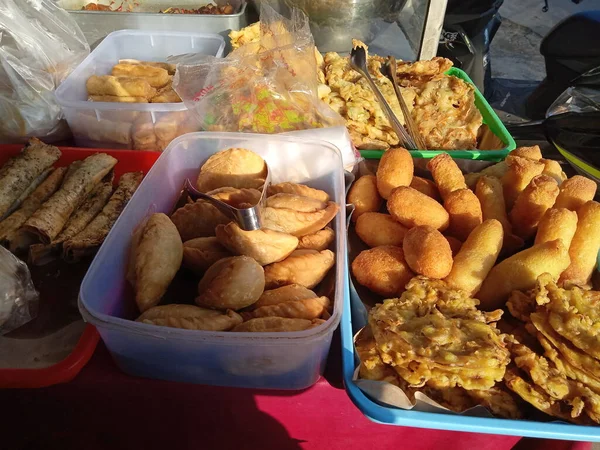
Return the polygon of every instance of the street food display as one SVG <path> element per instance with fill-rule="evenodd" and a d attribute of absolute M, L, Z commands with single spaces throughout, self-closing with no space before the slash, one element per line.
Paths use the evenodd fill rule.
<path fill-rule="evenodd" d="M 170 7 L 153 12 L 165 14 L 189 14 L 212 15 L 226 15 L 235 13 L 234 7 L 232 5 L 228 4 L 220 6 L 209 2 L 208 4 L 195 8 Z M 124 0 L 120 2 L 117 0 L 113 0 L 108 4 L 104 4 L 91 2 L 85 5 L 81 9 L 85 11 L 122 12 L 135 12 L 135 9 L 140 6 L 143 0 L 136 1 Z"/>

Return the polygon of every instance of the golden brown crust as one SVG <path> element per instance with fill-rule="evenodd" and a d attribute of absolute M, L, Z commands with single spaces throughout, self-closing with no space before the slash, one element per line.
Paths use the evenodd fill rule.
<path fill-rule="evenodd" d="M 462 241 L 465 241 L 474 229 L 483 222 L 483 216 L 480 202 L 476 195 L 469 189 L 461 189 L 448 194 L 444 203 L 444 207 L 448 214 L 450 223 L 446 233 Z"/>
<path fill-rule="evenodd" d="M 381 208 L 383 201 L 378 192 L 377 187 L 377 178 L 373 175 L 366 175 L 359 178 L 351 187 L 347 197 L 347 202 L 353 204 L 355 208 L 352 217 L 352 221 L 356 222 L 357 219 L 363 214 L 367 212 L 376 212 Z"/>
<path fill-rule="evenodd" d="M 502 183 L 507 210 L 511 210 L 518 196 L 527 186 L 534 177 L 541 174 L 545 167 L 543 163 L 536 161 L 516 156 L 509 155 L 506 159 L 506 163 L 508 168 L 506 172 L 502 177 Z"/>
<path fill-rule="evenodd" d="M 178 209 L 172 214 L 171 219 L 177 228 L 183 241 L 187 241 L 196 238 L 214 236 L 216 227 L 221 224 L 226 224 L 231 221 L 213 205 L 205 201 L 200 200 L 193 203 L 189 203 Z"/>
<path fill-rule="evenodd" d="M 460 189 L 466 189 L 467 187 L 464 177 L 461 170 L 451 156 L 446 153 L 441 153 L 429 161 L 426 168 L 431 172 L 442 199 L 446 199 L 450 193 Z"/>
<path fill-rule="evenodd" d="M 440 231 L 444 231 L 449 225 L 449 215 L 442 205 L 426 195 L 410 187 L 398 187 L 393 191 L 388 200 L 387 207 L 392 217 L 406 227 L 411 228 L 415 226 L 426 225 L 432 226 Z"/>
<path fill-rule="evenodd" d="M 202 238 L 196 238 L 183 242 L 183 266 L 193 271 L 198 274 L 203 274 L 208 268 L 221 259 L 233 256 L 226 248 L 221 245 L 216 237 L 204 237 Z"/>
<path fill-rule="evenodd" d="M 566 208 L 572 211 L 576 211 L 587 202 L 593 200 L 595 196 L 597 188 L 597 184 L 593 180 L 579 175 L 575 175 L 562 183 L 560 187 L 560 192 L 557 198 L 554 207 L 559 208 Z"/>
<path fill-rule="evenodd" d="M 265 271 L 266 289 L 272 289 L 291 284 L 299 284 L 309 289 L 316 287 L 324 278 L 335 263 L 335 256 L 333 252 L 329 250 L 324 250 L 320 252 L 313 250 L 296 250 L 287 258 L 282 261 L 271 264 L 265 267 Z"/>
<path fill-rule="evenodd" d="M 311 234 L 305 235 L 299 238 L 298 249 L 310 249 L 320 251 L 324 250 L 330 247 L 330 246 L 335 239 L 335 233 L 333 229 L 329 227 L 325 227 L 325 228 L 316 232 Z"/>
<path fill-rule="evenodd" d="M 265 290 L 257 302 L 252 306 L 256 308 L 273 305 L 290 301 L 294 301 L 306 299 L 311 299 L 319 297 L 313 291 L 303 286 L 296 284 L 293 284 L 270 290 Z"/>
<path fill-rule="evenodd" d="M 325 227 L 337 214 L 339 210 L 339 206 L 333 202 L 329 202 L 326 208 L 315 212 L 302 212 L 284 208 L 265 207 L 263 213 L 263 227 L 277 231 L 290 234 L 294 236 L 299 237 L 314 233 Z"/>
<path fill-rule="evenodd" d="M 277 317 L 303 319 L 311 320 L 319 318 L 331 305 L 330 300 L 326 297 L 316 297 L 307 299 L 291 300 L 281 303 L 258 307 L 252 311 L 241 313 L 244 320 L 261 317 Z"/>
<path fill-rule="evenodd" d="M 202 192 L 206 192 L 223 187 L 246 188 L 260 188 L 264 183 L 267 173 L 267 167 L 265 161 L 257 154 L 249 150 L 241 148 L 230 148 L 214 154 L 202 165 L 197 180 L 197 189 Z"/>
<path fill-rule="evenodd" d="M 330 199 L 329 194 L 321 190 L 315 189 L 305 185 L 288 182 L 283 182 L 283 183 L 268 185 L 267 192 L 269 196 L 271 196 L 280 193 L 285 193 L 298 195 L 315 199 L 324 202 L 329 202 Z"/>
<path fill-rule="evenodd" d="M 537 230 L 537 226 L 544 215 L 554 204 L 559 193 L 559 189 L 555 180 L 551 177 L 544 175 L 538 175 L 532 179 L 528 186 L 519 194 L 510 213 L 510 219 L 513 226 L 513 230 L 515 234 L 525 240 L 533 236 Z"/>
<path fill-rule="evenodd" d="M 355 232 L 361 240 L 371 248 L 386 245 L 401 246 L 408 229 L 398 222 L 393 219 L 391 215 L 375 212 L 369 212 L 362 215 L 357 221 L 355 227 Z"/>
<path fill-rule="evenodd" d="M 441 233 L 432 227 L 426 226 L 421 226 L 410 229 L 406 234 L 403 243 L 404 256 L 407 263 L 413 272 L 430 278 L 439 279 L 446 277 L 450 273 L 453 264 L 452 253 L 449 243 Z"/>
<path fill-rule="evenodd" d="M 296 319 L 276 317 L 263 317 L 251 319 L 235 327 L 232 331 L 235 332 L 286 332 L 301 331 L 320 325 L 322 321 L 312 321 L 304 319 Z"/>
<path fill-rule="evenodd" d="M 354 260 L 351 267 L 353 275 L 359 284 L 384 297 L 393 297 L 398 295 L 403 291 L 405 286 L 414 275 L 407 263 L 402 248 L 393 246 L 380 246 L 372 249 L 361 252 Z"/>
<path fill-rule="evenodd" d="M 161 326 L 192 330 L 215 331 L 227 331 L 242 323 L 243 319 L 240 315 L 229 309 L 224 313 L 191 305 L 175 304 L 170 305 L 156 306 L 144 312 L 136 321 Z"/>
<path fill-rule="evenodd" d="M 406 149 L 402 148 L 395 148 L 387 151 L 383 154 L 378 167 L 376 176 L 377 184 L 377 188 L 380 196 L 385 199 L 388 199 L 393 189 L 402 186 L 410 186 L 414 172 L 414 165 L 412 157 Z"/>
<path fill-rule="evenodd" d="M 300 212 L 305 212 L 310 213 L 325 209 L 328 203 L 309 197 L 300 196 L 295 194 L 279 193 L 268 197 L 266 201 L 266 206 L 274 208 L 282 208 L 289 209 Z"/>
<path fill-rule="evenodd" d="M 441 197 L 437 187 L 433 181 L 417 176 L 413 176 L 410 187 L 428 196 L 437 201 L 441 201 Z"/>

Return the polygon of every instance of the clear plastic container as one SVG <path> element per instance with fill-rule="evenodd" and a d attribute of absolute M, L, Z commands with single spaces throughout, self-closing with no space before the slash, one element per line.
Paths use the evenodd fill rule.
<path fill-rule="evenodd" d="M 195 130 L 193 117 L 183 103 L 129 103 L 89 102 L 86 86 L 87 79 L 93 75 L 103 75 L 110 74 L 112 68 L 121 59 L 135 59 L 148 61 L 163 62 L 170 56 L 191 53 L 198 53 L 220 57 L 224 54 L 225 39 L 217 34 L 196 33 L 172 31 L 121 30 L 109 34 L 69 76 L 56 91 L 56 98 L 61 107 L 73 134 L 77 146 L 119 149 L 158 150 L 161 146 L 165 147 L 175 137 Z M 155 133 L 156 141 L 142 148 L 135 143 L 147 142 L 147 132 Z"/>
<path fill-rule="evenodd" d="M 209 332 L 159 327 L 124 319 L 135 309 L 132 290 L 125 278 L 129 247 L 134 228 L 153 212 L 170 212 L 179 197 L 185 178 L 195 179 L 202 164 L 215 152 L 231 147 L 244 147 L 259 154 L 268 162 L 273 183 L 288 181 L 302 183 L 327 191 L 337 203 L 344 206 L 344 174 L 339 150 L 326 142 L 305 140 L 290 136 L 234 133 L 194 133 L 177 138 L 161 156 L 144 180 L 114 226 L 94 260 L 81 286 L 79 306 L 84 318 L 95 325 L 117 364 L 124 371 L 133 375 L 177 381 L 228 386 L 282 389 L 303 389 L 315 383 L 323 372 L 333 333 L 340 321 L 344 296 L 348 296 L 345 227 L 345 216 L 342 208 L 333 223 L 337 238 L 332 248 L 336 254 L 335 276 L 336 286 L 332 316 L 321 326 L 300 332 L 278 333 L 249 333 Z"/>

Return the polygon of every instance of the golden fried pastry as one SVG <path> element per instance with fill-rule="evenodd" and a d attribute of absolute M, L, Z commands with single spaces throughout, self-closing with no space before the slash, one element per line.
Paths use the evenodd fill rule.
<path fill-rule="evenodd" d="M 200 237 L 183 242 L 183 266 L 193 271 L 198 274 L 203 274 L 208 268 L 221 259 L 232 256 L 231 252 L 221 245 L 216 237 Z"/>
<path fill-rule="evenodd" d="M 502 179 L 505 174 L 508 170 L 508 165 L 505 160 L 500 162 L 492 165 L 485 168 L 480 172 L 476 172 L 470 173 L 465 174 L 465 180 L 468 187 L 472 189 L 475 189 L 476 184 L 480 177 L 485 175 L 497 178 Z"/>
<path fill-rule="evenodd" d="M 287 182 L 282 183 L 269 185 L 267 189 L 267 194 L 270 196 L 280 193 L 284 193 L 293 194 L 305 197 L 313 198 L 320 201 L 324 202 L 328 202 L 330 198 L 328 194 L 321 190 L 315 189 L 305 185 Z"/>
<path fill-rule="evenodd" d="M 536 309 L 535 298 L 531 298 L 531 296 L 523 292 L 516 290 L 514 290 L 507 301 L 506 305 L 511 315 L 522 322 L 527 323 L 530 321 L 530 316 Z"/>
<path fill-rule="evenodd" d="M 333 202 L 329 202 L 326 208 L 315 212 L 303 212 L 285 208 L 274 208 L 268 206 L 264 208 L 262 219 L 264 228 L 290 234 L 294 236 L 299 237 L 314 233 L 325 227 L 328 223 L 332 221 L 339 211 L 338 205 Z"/>
<path fill-rule="evenodd" d="M 368 250 L 362 251 L 354 260 L 351 267 L 353 276 L 359 284 L 380 295 L 386 297 L 395 297 L 404 291 L 404 287 L 415 274 L 411 270 L 406 261 L 402 248 L 394 246 L 380 246 Z"/>
<path fill-rule="evenodd" d="M 555 208 L 566 208 L 572 211 L 576 211 L 587 202 L 593 200 L 595 196 L 597 188 L 597 184 L 592 180 L 583 176 L 575 175 L 562 183 L 560 187 L 560 193 L 556 199 Z"/>
<path fill-rule="evenodd" d="M 317 298 L 318 296 L 311 290 L 298 284 L 293 284 L 270 290 L 265 290 L 257 302 L 252 306 L 255 308 L 274 305 L 289 301 L 293 301 Z"/>
<path fill-rule="evenodd" d="M 335 260 L 335 256 L 333 252 L 329 250 L 324 250 L 320 252 L 315 250 L 296 250 L 287 258 L 282 261 L 271 264 L 264 268 L 265 272 L 266 288 L 271 289 L 291 284 L 298 284 L 310 289 L 318 285 L 324 278 L 328 272 L 333 267 Z"/>
<path fill-rule="evenodd" d="M 252 151 L 241 148 L 231 148 L 214 153 L 202 166 L 197 179 L 197 189 L 202 192 L 206 192 L 223 187 L 246 188 L 260 188 L 264 183 L 267 173 L 267 167 L 265 162 L 262 157 Z"/>
<path fill-rule="evenodd" d="M 228 310 L 224 313 L 217 311 L 198 307 L 193 305 L 175 304 L 170 305 L 156 306 L 144 312 L 136 321 L 154 325 L 193 330 L 216 331 L 227 331 L 242 323 L 243 321 L 242 317 L 234 311 Z"/>
<path fill-rule="evenodd" d="M 322 322 L 316 320 L 312 321 L 304 319 L 285 318 L 277 317 L 263 317 L 251 319 L 235 327 L 232 331 L 237 332 L 285 332 L 302 331 L 313 327 L 322 323 Z"/>
<path fill-rule="evenodd" d="M 274 208 L 285 208 L 300 212 L 305 212 L 310 213 L 325 209 L 328 203 L 309 197 L 300 196 L 295 194 L 279 193 L 267 198 L 266 202 L 266 206 Z"/>
<path fill-rule="evenodd" d="M 267 229 L 259 229 L 251 231 L 242 230 L 237 223 L 231 222 L 226 225 L 218 225 L 216 228 L 216 237 L 221 244 L 235 254 L 248 256 L 256 260 L 259 264 L 263 266 L 280 261 L 288 257 L 298 246 L 298 238 L 289 234 L 279 232 Z"/>
<path fill-rule="evenodd" d="M 540 147 L 536 145 L 528 147 L 520 147 L 515 149 L 510 152 L 510 155 L 514 156 L 518 156 L 524 158 L 536 161 L 542 160 L 542 153 Z"/>
<path fill-rule="evenodd" d="M 476 227 L 482 223 L 483 219 L 481 204 L 475 194 L 469 189 L 461 189 L 448 194 L 444 202 L 444 208 L 448 213 L 450 223 L 446 233 L 464 242 L 470 234 Z"/>
<path fill-rule="evenodd" d="M 444 200 L 454 191 L 467 188 L 466 182 L 461 170 L 451 156 L 446 153 L 441 153 L 429 161 L 427 168 L 432 174 L 433 178 L 441 196 Z"/>
<path fill-rule="evenodd" d="M 140 311 L 143 312 L 157 305 L 181 266 L 183 255 L 183 244 L 175 226 L 165 214 L 159 213 L 152 215 L 133 239 L 128 270 L 128 279 L 135 289 L 135 299 Z"/>
<path fill-rule="evenodd" d="M 387 208 L 393 218 L 409 229 L 415 226 L 426 225 L 432 226 L 440 231 L 444 231 L 449 225 L 449 215 L 442 205 L 426 195 L 410 187 L 399 187 L 394 190 L 388 199 Z"/>
<path fill-rule="evenodd" d="M 414 173 L 414 163 L 411 155 L 405 148 L 394 148 L 385 152 L 381 158 L 377 171 L 376 180 L 377 178 L 377 188 L 381 197 L 385 199 L 388 199 L 393 189 L 402 186 L 410 186 Z"/>
<path fill-rule="evenodd" d="M 355 341 L 355 348 L 360 361 L 359 372 L 359 378 L 369 380 L 387 382 L 392 384 L 401 388 L 410 399 L 414 401 L 414 389 L 410 388 L 406 382 L 393 370 L 392 366 L 385 364 L 382 360 L 377 349 L 376 343 L 369 325 L 366 325 L 357 335 Z"/>
<path fill-rule="evenodd" d="M 449 243 L 443 235 L 437 230 L 429 226 L 418 226 L 408 230 L 403 241 L 403 248 L 405 259 L 412 271 L 418 274 L 431 278 L 436 278 L 440 279 L 445 277 L 449 274 L 453 264 L 452 253 Z"/>
<path fill-rule="evenodd" d="M 544 175 L 550 176 L 556 180 L 559 187 L 567 178 L 567 177 L 563 170 L 561 165 L 558 161 L 547 159 L 542 159 L 539 161 L 544 163 L 544 169 L 542 173 Z"/>
<path fill-rule="evenodd" d="M 528 186 L 519 194 L 510 213 L 510 219 L 513 226 L 513 230 L 515 234 L 525 240 L 529 239 L 536 233 L 539 222 L 545 214 L 554 204 L 559 193 L 559 189 L 555 180 L 551 177 L 544 175 L 538 175 L 532 179 Z"/>
<path fill-rule="evenodd" d="M 600 222 L 600 203 L 593 201 L 588 201 L 577 210 L 578 218 L 578 222 L 577 227 L 569 248 L 570 261 L 570 265 L 560 277 L 560 283 L 567 285 L 572 284 L 583 286 L 588 285 L 597 262 L 597 256 L 600 249 L 600 229 L 598 225 Z"/>
<path fill-rule="evenodd" d="M 107 95 L 89 95 L 88 101 L 97 102 L 106 102 L 129 103 L 148 103 L 148 99 L 145 97 L 123 96 Z"/>
<path fill-rule="evenodd" d="M 260 201 L 261 193 L 258 189 L 240 189 L 228 187 L 223 187 L 207 192 L 207 194 L 218 200 L 236 208 L 242 209 L 243 208 L 248 208 L 256 205 Z"/>
<path fill-rule="evenodd" d="M 523 413 L 521 409 L 521 405 L 517 403 L 515 396 L 506 389 L 506 388 L 496 386 L 487 390 L 469 390 L 465 392 L 479 404 L 488 409 L 494 416 L 512 419 L 519 419 L 523 417 Z"/>
<path fill-rule="evenodd" d="M 474 229 L 465 241 L 457 255 L 455 256 L 451 271 L 444 280 L 451 288 L 458 289 L 465 291 L 468 295 L 473 296 L 478 292 L 483 282 L 494 265 L 502 248 L 503 238 L 503 231 L 501 223 L 493 218 L 485 221 Z"/>
<path fill-rule="evenodd" d="M 391 215 L 375 212 L 369 212 L 362 215 L 357 221 L 355 227 L 356 233 L 361 240 L 371 248 L 386 245 L 401 246 L 408 229 L 400 223 L 393 219 Z"/>
<path fill-rule="evenodd" d="M 325 228 L 316 232 L 311 234 L 305 235 L 299 238 L 298 249 L 310 249 L 320 251 L 324 250 L 330 247 L 335 238 L 335 233 L 333 229 L 329 227 L 325 227 Z"/>
<path fill-rule="evenodd" d="M 453 258 L 457 255 L 461 248 L 463 244 L 463 243 L 456 238 L 452 236 L 444 236 L 445 238 L 448 242 L 450 246 L 452 253 Z"/>
<path fill-rule="evenodd" d="M 264 317 L 279 317 L 311 320 L 319 318 L 331 305 L 330 300 L 326 297 L 316 297 L 316 298 L 292 300 L 276 304 L 258 307 L 249 312 L 243 312 L 242 316 L 245 320 L 249 320 L 253 318 Z"/>
<path fill-rule="evenodd" d="M 534 244 L 537 244 L 554 240 L 561 239 L 566 248 L 570 248 L 571 243 L 577 228 L 578 219 L 576 211 L 571 211 L 565 208 L 557 208 L 555 207 L 548 210 L 539 222 Z"/>
<path fill-rule="evenodd" d="M 380 196 L 377 189 L 377 178 L 373 175 L 366 175 L 359 178 L 354 182 L 349 191 L 347 198 L 348 203 L 353 204 L 355 209 L 352 215 L 352 221 L 356 221 L 361 215 L 367 212 L 374 212 L 379 211 L 383 203 L 383 199 Z"/>
<path fill-rule="evenodd" d="M 440 194 L 437 187 L 434 182 L 430 180 L 416 176 L 413 176 L 410 186 L 412 188 L 432 198 L 437 201 L 441 200 Z"/>
<path fill-rule="evenodd" d="M 97 95 L 104 96 L 108 95 L 122 97 L 142 97 L 148 99 L 156 95 L 156 89 L 151 86 L 147 80 L 141 78 L 119 77 L 108 75 L 99 76 L 93 75 L 87 79 L 86 86 L 88 95 Z"/>
<path fill-rule="evenodd" d="M 510 293 L 514 290 L 526 290 L 534 287 L 540 275 L 547 272 L 555 279 L 568 267 L 570 260 L 568 251 L 560 239 L 536 245 L 520 252 L 504 260 L 492 268 L 482 285 L 477 295 L 481 303 L 481 309 L 490 310 L 503 306 Z"/>
<path fill-rule="evenodd" d="M 176 66 L 177 65 L 163 62 L 144 61 L 133 59 L 120 59 L 119 64 L 139 65 L 143 65 L 148 66 L 161 68 L 167 71 L 169 75 L 175 75 L 176 71 Z"/>
<path fill-rule="evenodd" d="M 200 200 L 193 203 L 188 204 L 176 210 L 170 218 L 177 228 L 184 242 L 195 238 L 202 237 L 215 236 L 215 230 L 218 225 L 222 224 L 226 224 L 231 221 L 213 205 L 205 201 Z"/>
<path fill-rule="evenodd" d="M 163 68 L 153 66 L 138 64 L 119 63 L 112 68 L 111 76 L 121 77 L 144 78 L 153 88 L 160 88 L 166 85 L 171 79 L 167 70 Z"/>
<path fill-rule="evenodd" d="M 219 260 L 208 269 L 198 285 L 199 296 L 195 299 L 196 304 L 207 308 L 239 310 L 255 303 L 263 293 L 265 286 L 265 275 L 262 267 L 252 258 L 245 256 L 235 256 Z"/>
<path fill-rule="evenodd" d="M 507 170 L 501 179 L 503 187 L 505 201 L 507 210 L 511 210 L 518 196 L 529 184 L 534 177 L 541 174 L 545 168 L 544 163 L 537 161 L 517 156 L 510 155 L 506 158 Z"/>

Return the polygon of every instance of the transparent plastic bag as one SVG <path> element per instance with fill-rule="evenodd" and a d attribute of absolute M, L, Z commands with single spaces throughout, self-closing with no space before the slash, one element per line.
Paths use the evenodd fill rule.
<path fill-rule="evenodd" d="M 89 53 L 90 49 L 81 30 L 68 13 L 51 0 L 0 0 L 0 118 L 0 142 L 25 142 L 31 137 L 44 137 L 45 142 L 60 139 L 68 135 L 68 128 L 62 118 L 61 109 L 54 97 L 54 90 Z"/>
<path fill-rule="evenodd" d="M 265 133 L 276 133 L 333 126 L 344 125 L 343 119 L 318 98 L 319 81 L 317 58 L 321 57 L 316 50 L 306 15 L 296 8 L 291 11 L 291 19 L 286 19 L 269 6 L 263 3 L 261 7 L 260 22 L 247 28 L 241 32 L 234 32 L 232 42 L 234 49 L 226 58 L 201 57 L 194 61 L 180 59 L 173 86 L 186 105 L 201 121 L 203 129 L 210 131 L 235 131 Z"/>
<path fill-rule="evenodd" d="M 600 111 L 600 88 L 596 87 L 582 86 L 577 86 L 575 87 L 570 87 L 567 89 L 555 100 L 546 113 L 546 117 L 550 117 L 556 115 L 570 112 L 573 113 L 580 113 Z"/>
<path fill-rule="evenodd" d="M 29 322 L 37 316 L 38 309 L 39 295 L 34 286 L 27 265 L 16 257 L 5 248 L 0 246 L 0 336 L 5 334 Z"/>

